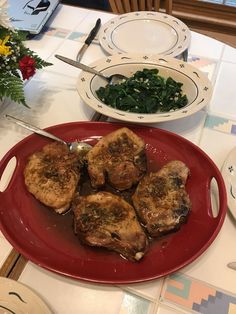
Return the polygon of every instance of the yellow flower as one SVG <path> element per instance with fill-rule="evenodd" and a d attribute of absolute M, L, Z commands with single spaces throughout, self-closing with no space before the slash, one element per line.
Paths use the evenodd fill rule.
<path fill-rule="evenodd" d="M 10 47 L 5 45 L 9 39 L 10 37 L 11 36 L 6 36 L 2 41 L 0 38 L 0 55 L 4 55 L 7 56 L 11 54 L 12 52 Z"/>

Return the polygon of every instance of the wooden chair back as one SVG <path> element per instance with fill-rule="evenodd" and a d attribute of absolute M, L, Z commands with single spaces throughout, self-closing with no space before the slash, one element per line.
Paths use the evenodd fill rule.
<path fill-rule="evenodd" d="M 111 9 L 113 13 L 120 14 L 137 11 L 162 11 L 168 14 L 172 15 L 172 0 L 109 0 L 109 2 Z"/>

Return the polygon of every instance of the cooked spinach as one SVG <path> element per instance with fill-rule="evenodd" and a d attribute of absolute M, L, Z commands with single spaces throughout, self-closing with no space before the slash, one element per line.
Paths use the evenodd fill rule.
<path fill-rule="evenodd" d="M 119 84 L 113 85 L 108 85 L 104 87 L 100 87 L 96 92 L 99 99 L 104 103 L 114 108 L 125 111 L 139 113 L 146 113 L 167 112 L 171 110 L 175 110 L 186 106 L 188 102 L 187 96 L 183 94 L 181 87 L 183 84 L 174 80 L 170 76 L 166 79 L 159 75 L 159 69 L 144 69 L 143 71 L 138 71 L 131 77 L 123 81 Z"/>

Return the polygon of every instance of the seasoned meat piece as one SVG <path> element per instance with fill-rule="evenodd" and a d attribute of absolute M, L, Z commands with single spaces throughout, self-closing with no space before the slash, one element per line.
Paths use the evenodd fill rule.
<path fill-rule="evenodd" d="M 43 147 L 41 151 L 35 153 L 30 156 L 27 164 L 24 170 L 25 183 L 28 190 L 31 193 L 42 203 L 52 208 L 58 213 L 62 213 L 68 209 L 71 203 L 73 197 L 80 177 L 78 157 L 76 153 L 69 152 L 68 148 L 63 144 L 57 142 L 53 142 Z"/>
<path fill-rule="evenodd" d="M 140 182 L 132 198 L 134 206 L 141 221 L 146 228 L 149 234 L 154 237 L 167 233 L 176 229 L 184 222 L 185 222 L 191 207 L 190 199 L 185 189 L 186 180 L 189 174 L 189 170 L 183 162 L 175 160 L 168 163 L 157 172 L 146 175 Z"/>
<path fill-rule="evenodd" d="M 117 252 L 132 261 L 137 261 L 141 259 L 147 250 L 148 242 L 145 234 L 137 219 L 134 208 L 128 203 L 120 197 L 108 192 L 98 192 L 98 193 L 86 196 L 81 196 L 76 200 L 76 204 L 73 209 L 74 211 L 74 223 L 75 231 L 82 242 L 91 246 L 104 247 Z"/>
<path fill-rule="evenodd" d="M 92 187 L 97 188 L 103 186 L 107 177 L 109 183 L 115 188 L 119 190 L 124 190 L 129 188 L 133 185 L 138 183 L 146 171 L 146 164 L 145 145 L 142 139 L 127 128 L 121 128 L 103 137 L 88 153 L 88 171 L 91 181 Z"/>

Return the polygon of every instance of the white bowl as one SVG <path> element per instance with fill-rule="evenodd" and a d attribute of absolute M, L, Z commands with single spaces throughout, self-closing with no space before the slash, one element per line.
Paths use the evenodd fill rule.
<path fill-rule="evenodd" d="M 77 87 L 79 94 L 85 103 L 95 110 L 109 117 L 124 121 L 140 123 L 152 123 L 173 120 L 188 116 L 198 111 L 208 104 L 211 98 L 212 92 L 212 87 L 211 83 L 205 74 L 196 68 L 185 62 L 169 57 L 157 55 L 125 54 L 120 54 L 111 56 L 98 60 L 90 65 L 92 67 L 108 76 L 117 73 L 129 77 L 139 70 L 143 70 L 145 68 L 151 69 L 155 68 L 159 70 L 159 74 L 165 78 L 171 77 L 176 81 L 183 83 L 182 89 L 184 94 L 186 94 L 188 99 L 188 104 L 184 107 L 174 111 L 153 113 L 149 114 L 135 113 L 123 111 L 113 108 L 103 103 L 96 94 L 96 91 L 102 86 L 106 86 L 107 82 L 99 76 L 83 71 L 79 76 Z"/>

